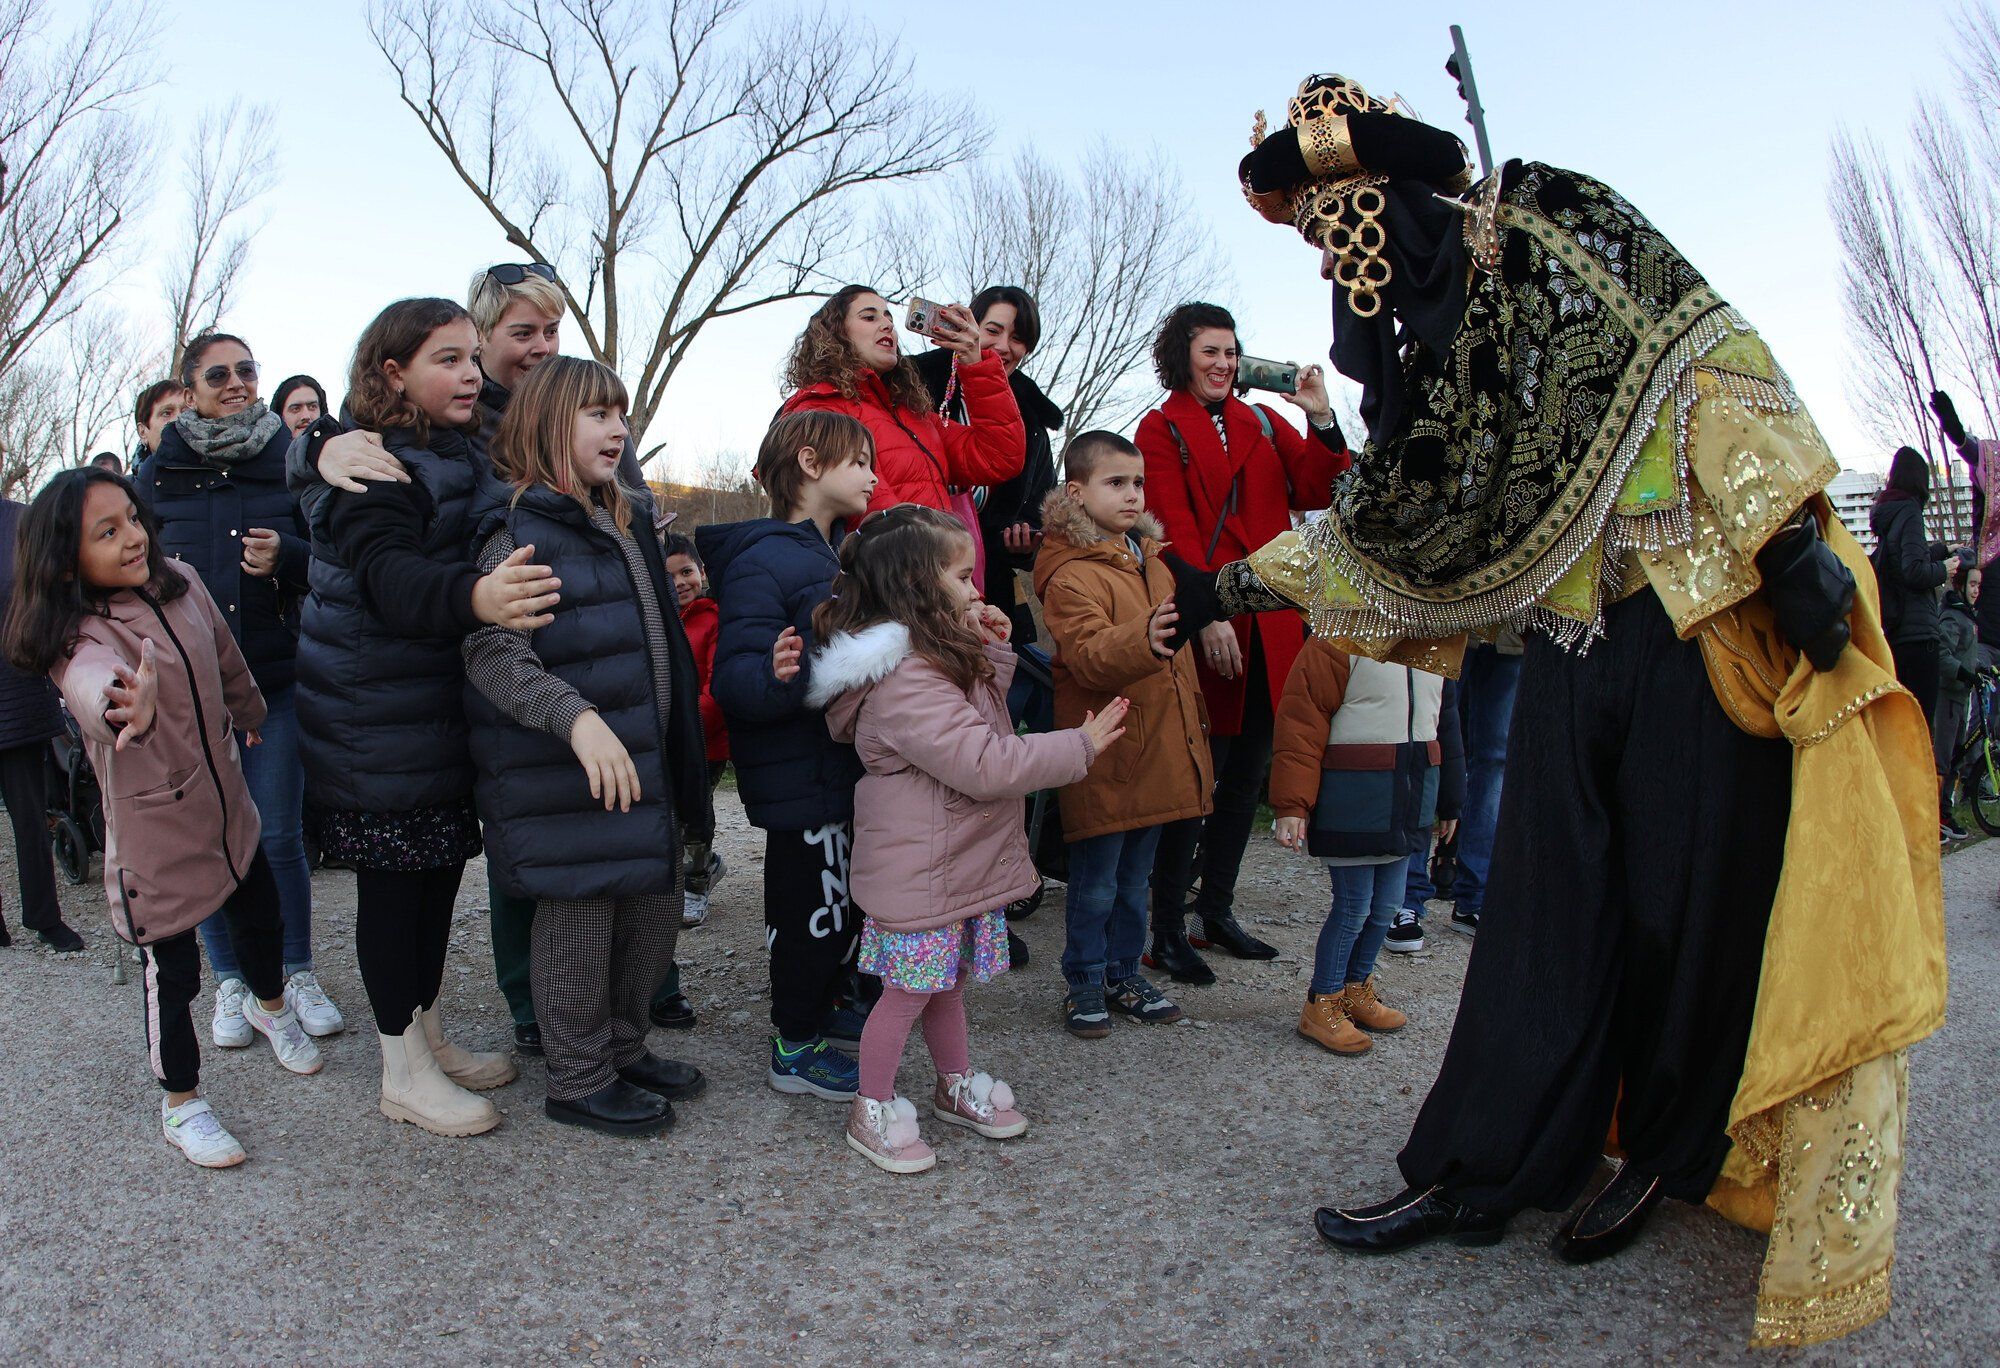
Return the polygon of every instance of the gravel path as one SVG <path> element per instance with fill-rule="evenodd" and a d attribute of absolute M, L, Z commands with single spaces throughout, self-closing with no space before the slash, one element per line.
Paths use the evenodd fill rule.
<path fill-rule="evenodd" d="M 663 1138 L 617 1141 L 550 1125 L 541 1115 L 538 1065 L 497 1096 L 506 1124 L 477 1140 L 446 1141 L 385 1121 L 373 1107 L 379 1062 L 351 952 L 351 875 L 318 876 L 320 977 L 358 1030 L 323 1044 L 328 1067 L 309 1080 L 285 1075 L 262 1047 L 225 1053 L 206 1046 L 207 995 L 199 1002 L 208 1094 L 252 1156 L 233 1172 L 197 1172 L 162 1142 L 142 1045 L 138 986 L 114 987 L 100 890 L 64 891 L 89 951 L 61 959 L 21 946 L 10 850 L 0 856 L 16 947 L 0 953 L 0 1073 L 13 1109 L 0 1135 L 0 1361 L 516 1362 L 558 1356 L 628 1362 L 1180 1362 L 1742 1360 L 1763 1241 L 1702 1210 L 1672 1206 L 1624 1258 L 1580 1271 L 1557 1264 L 1543 1247 L 1557 1217 L 1532 1214 L 1490 1251 L 1434 1248 L 1386 1262 L 1339 1259 L 1310 1232 L 1312 1205 L 1393 1191 L 1393 1156 L 1436 1070 L 1470 944 L 1434 920 L 1430 954 L 1385 958 L 1384 992 L 1413 1022 L 1360 1061 L 1326 1056 L 1292 1034 L 1326 894 L 1321 872 L 1257 840 L 1242 881 L 1244 919 L 1285 951 L 1275 964 L 1223 964 L 1220 985 L 1180 995 L 1194 1020 L 1080 1043 L 1058 1030 L 1060 897 L 1022 927 L 1034 964 L 970 995 L 975 1061 L 1016 1084 L 1036 1125 L 1024 1139 L 1000 1146 L 957 1131 L 937 1136 L 939 1168 L 913 1180 L 876 1173 L 841 1143 L 841 1108 L 777 1095 L 763 1084 L 765 992 L 757 887 L 761 843 L 725 794 L 722 845 L 732 867 L 713 922 L 681 942 L 702 1024 L 692 1035 L 655 1033 L 655 1047 L 698 1061 L 713 1083 Z M 2000 1013 L 2000 840 L 1947 859 L 1953 989 L 1950 1027 L 1916 1052 L 1896 1312 L 1846 1343 L 1785 1362 L 1992 1361 L 2000 1351 L 1993 1022 Z M 463 888 L 444 1005 L 458 1037 L 491 1046 L 505 1037 L 474 865 Z M 927 1090 L 927 1061 L 913 1041 L 900 1086 L 914 1096 Z"/>

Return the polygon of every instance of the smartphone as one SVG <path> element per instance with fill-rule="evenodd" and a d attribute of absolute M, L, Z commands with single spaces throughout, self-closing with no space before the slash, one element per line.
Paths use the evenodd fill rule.
<path fill-rule="evenodd" d="M 1253 388 L 1280 394 L 1292 395 L 1297 393 L 1299 366 L 1294 363 L 1284 363 L 1245 355 L 1239 358 L 1236 387 L 1239 393 Z"/>
<path fill-rule="evenodd" d="M 943 305 L 914 295 L 908 304 L 907 329 L 938 342 L 948 344 L 958 339 L 960 331 L 942 316 Z"/>

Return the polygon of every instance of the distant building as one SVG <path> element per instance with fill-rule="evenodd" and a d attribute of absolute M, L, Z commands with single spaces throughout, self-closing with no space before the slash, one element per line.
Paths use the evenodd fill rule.
<path fill-rule="evenodd" d="M 1869 525 L 1870 511 L 1886 477 L 1880 471 L 1843 469 L 1825 489 L 1838 518 L 1868 553 L 1872 553 L 1876 542 Z M 1925 509 L 1925 525 L 1930 538 L 1953 545 L 1969 544 L 1973 539 L 1974 520 L 1972 490 L 1959 472 L 1958 482 L 1948 487 L 1936 483 Z"/>

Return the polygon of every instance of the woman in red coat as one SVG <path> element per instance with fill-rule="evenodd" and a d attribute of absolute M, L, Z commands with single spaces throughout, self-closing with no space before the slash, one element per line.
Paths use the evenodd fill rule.
<path fill-rule="evenodd" d="M 1266 406 L 1247 404 L 1234 396 L 1239 353 L 1234 317 L 1217 305 L 1191 302 L 1169 313 L 1154 341 L 1154 368 L 1169 396 L 1138 425 L 1136 441 L 1145 458 L 1147 506 L 1164 527 L 1174 555 L 1204 570 L 1227 563 L 1290 528 L 1292 511 L 1322 510 L 1329 504 L 1334 480 L 1351 463 L 1317 366 L 1302 369 L 1298 394 L 1285 396 L 1310 422 L 1310 436 L 1303 436 Z M 1215 779 L 1213 815 L 1169 825 L 1162 833 L 1155 862 L 1152 964 L 1186 983 L 1212 983 L 1214 975 L 1190 946 L 1184 930 L 1184 901 L 1199 850 L 1201 888 L 1195 907 L 1203 927 L 1193 944 L 1218 947 L 1242 959 L 1269 959 L 1277 952 L 1242 929 L 1232 912 L 1236 878 L 1268 770 L 1276 705 L 1305 636 L 1297 613 L 1264 613 L 1211 624 L 1194 642 L 1199 673 L 1209 710 Z"/>
<path fill-rule="evenodd" d="M 852 284 L 833 295 L 812 317 L 791 353 L 784 378 L 791 392 L 780 411 L 819 410 L 835 412 L 860 420 L 873 436 L 877 482 L 869 512 L 908 501 L 960 515 L 980 546 L 975 510 L 969 497 L 951 491 L 1001 483 L 1022 472 L 1025 458 L 1025 429 L 1000 355 L 982 353 L 981 333 L 963 306 L 947 306 L 940 315 L 959 332 L 939 343 L 955 353 L 956 381 L 968 421 L 959 424 L 942 418 L 913 362 L 900 352 L 896 321 L 888 304 L 872 288 Z"/>

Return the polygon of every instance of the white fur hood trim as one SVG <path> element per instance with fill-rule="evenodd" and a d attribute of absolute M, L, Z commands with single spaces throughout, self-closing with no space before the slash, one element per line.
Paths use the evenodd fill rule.
<path fill-rule="evenodd" d="M 912 652 L 908 629 L 900 623 L 882 621 L 855 633 L 838 633 L 815 654 L 807 697 L 808 707 L 824 708 L 845 693 L 880 682 L 891 674 Z"/>

